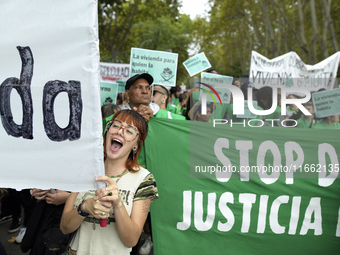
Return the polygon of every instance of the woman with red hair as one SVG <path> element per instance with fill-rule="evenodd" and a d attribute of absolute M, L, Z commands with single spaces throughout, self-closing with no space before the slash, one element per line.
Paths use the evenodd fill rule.
<path fill-rule="evenodd" d="M 118 112 L 113 116 L 112 120 L 107 123 L 104 136 L 104 158 L 105 176 L 95 178 L 95 181 L 101 181 L 106 182 L 107 186 L 96 191 L 92 191 L 72 193 L 66 203 L 60 226 L 63 233 L 71 233 L 76 230 L 76 233 L 70 244 L 69 254 L 75 254 L 79 255 L 84 254 L 130 254 L 131 247 L 135 246 L 139 239 L 152 201 L 158 198 L 158 193 L 153 175 L 147 170 L 138 164 L 138 156 L 140 152 L 148 131 L 148 125 L 142 116 L 136 112 L 131 110 L 123 110 Z M 100 219 L 106 219 L 107 227 L 100 227 Z"/>

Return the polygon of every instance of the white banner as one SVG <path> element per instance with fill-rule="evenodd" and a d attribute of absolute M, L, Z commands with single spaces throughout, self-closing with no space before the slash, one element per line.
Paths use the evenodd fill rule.
<path fill-rule="evenodd" d="M 109 63 L 105 63 L 101 62 L 100 65 L 100 72 L 101 82 L 107 82 L 116 83 L 117 80 L 121 80 L 125 81 L 129 79 L 130 77 L 130 64 Z"/>
<path fill-rule="evenodd" d="M 340 52 L 334 54 L 316 65 L 306 65 L 295 52 L 291 52 L 270 60 L 256 52 L 252 51 L 249 80 L 253 82 L 256 88 L 260 88 L 264 86 L 279 87 L 299 87 L 307 89 L 310 91 L 316 91 L 323 87 L 328 90 L 333 88 L 339 64 Z"/>
<path fill-rule="evenodd" d="M 94 177 L 104 174 L 103 164 L 102 133 L 100 106 L 98 30 L 97 26 L 97 1 L 93 0 L 37 0 L 33 1 L 17 0 L 0 1 L 0 18 L 1 30 L 0 55 L 0 110 L 1 114 L 0 135 L 0 187 L 15 188 L 19 190 L 24 188 L 59 189 L 73 191 L 88 190 L 95 187 Z"/>

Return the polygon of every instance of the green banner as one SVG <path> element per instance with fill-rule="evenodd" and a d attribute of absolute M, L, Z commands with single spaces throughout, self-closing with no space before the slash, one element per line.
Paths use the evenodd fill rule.
<path fill-rule="evenodd" d="M 154 254 L 304 254 L 338 254 L 340 239 L 339 207 L 340 203 L 340 185 L 338 177 L 339 169 L 340 141 L 333 137 L 339 137 L 340 133 L 336 130 L 323 131 L 307 129 L 268 127 L 255 128 L 247 127 L 238 128 L 210 123 L 169 120 L 151 118 L 149 126 L 149 131 L 145 146 L 147 168 L 155 175 L 160 198 L 151 205 L 151 213 L 154 247 Z"/>

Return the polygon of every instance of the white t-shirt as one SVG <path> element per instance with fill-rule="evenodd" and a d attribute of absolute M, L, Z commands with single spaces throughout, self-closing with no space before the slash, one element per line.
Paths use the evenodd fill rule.
<path fill-rule="evenodd" d="M 97 223 L 88 222 L 84 220 L 79 228 L 70 244 L 71 249 L 77 251 L 77 255 L 83 255 L 87 254 L 96 255 L 119 255 L 130 254 L 131 248 L 127 248 L 120 239 L 115 222 L 110 222 L 106 227 L 102 227 Z M 135 199 L 136 192 L 142 182 L 147 178 L 154 181 L 154 177 L 149 171 L 141 167 L 138 172 L 134 173 L 127 171 L 119 180 L 117 184 L 122 201 L 127 211 L 128 215 L 131 215 L 132 206 Z M 77 208 L 82 201 L 95 196 L 95 191 L 88 191 L 86 192 L 80 192 L 76 198 L 73 206 Z M 153 193 L 156 192 L 153 197 L 151 194 L 149 197 L 137 198 L 142 199 L 152 198 L 152 200 L 158 198 L 157 189 L 154 183 Z M 109 218 L 114 218 L 112 207 L 111 209 Z M 91 215 L 87 217 L 93 218 Z M 115 180 L 118 178 L 111 178 Z"/>

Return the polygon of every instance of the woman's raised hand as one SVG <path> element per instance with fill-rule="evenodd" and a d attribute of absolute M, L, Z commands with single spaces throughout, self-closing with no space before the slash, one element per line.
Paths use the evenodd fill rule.
<path fill-rule="evenodd" d="M 102 176 L 94 178 L 97 181 L 101 181 L 106 182 L 107 185 L 106 188 L 101 188 L 96 191 L 96 195 L 94 199 L 100 201 L 101 205 L 107 206 L 111 207 L 115 208 L 121 202 L 121 198 L 120 198 L 116 181 L 112 180 L 110 177 L 106 176 Z"/>

